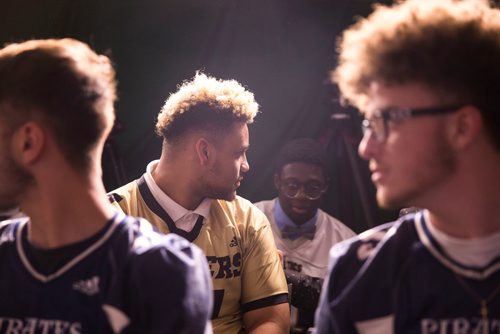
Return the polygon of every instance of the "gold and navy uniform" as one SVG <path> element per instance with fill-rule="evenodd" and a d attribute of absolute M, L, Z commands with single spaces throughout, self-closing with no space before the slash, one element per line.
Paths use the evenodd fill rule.
<path fill-rule="evenodd" d="M 284 274 L 279 259 L 269 222 L 263 213 L 248 201 L 238 196 L 232 201 L 212 200 L 208 219 L 203 225 L 200 218 L 190 233 L 176 228 L 172 220 L 155 199 L 149 189 L 146 182 L 141 178 L 118 189 L 109 194 L 110 200 L 127 214 L 146 218 L 162 233 L 177 233 L 201 248 L 205 253 L 209 265 L 214 292 L 214 308 L 212 316 L 213 329 L 215 333 L 236 333 L 243 332 L 242 313 L 268 306 L 284 303 L 288 301 L 288 290 Z"/>

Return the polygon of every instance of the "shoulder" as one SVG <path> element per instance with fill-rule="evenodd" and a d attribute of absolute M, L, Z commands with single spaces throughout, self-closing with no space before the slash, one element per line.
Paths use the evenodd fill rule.
<path fill-rule="evenodd" d="M 134 180 L 118 188 L 113 190 L 108 193 L 108 198 L 111 203 L 116 203 L 122 206 L 122 202 L 127 202 L 133 200 L 137 198 L 138 190 L 137 180 Z"/>
<path fill-rule="evenodd" d="M 330 252 L 329 276 L 330 292 L 336 294 L 355 285 L 357 286 L 361 285 L 365 282 L 382 277 L 389 277 L 398 270 L 401 264 L 412 250 L 414 241 L 419 241 L 415 231 L 415 225 L 413 219 L 406 219 L 382 225 L 364 232 L 357 236 L 339 243 L 332 248 Z"/>
<path fill-rule="evenodd" d="M 259 201 L 260 202 L 255 202 L 254 205 L 258 208 L 263 211 L 271 209 L 273 209 L 275 204 L 276 198 L 275 199 Z"/>
<path fill-rule="evenodd" d="M 369 258 L 379 256 L 381 252 L 389 252 L 405 246 L 404 241 L 409 235 L 415 232 L 414 220 L 403 220 L 384 224 L 366 231 L 352 238 L 342 242 L 337 245 L 331 250 L 330 255 L 331 259 L 343 259 L 358 262 L 363 262 Z"/>
<path fill-rule="evenodd" d="M 143 219 L 127 216 L 116 225 L 110 245 L 112 249 L 114 261 L 110 262 L 119 275 L 115 275 L 115 281 L 109 293 L 108 304 L 117 309 L 122 310 L 133 320 L 131 332 L 146 332 L 150 333 L 171 332 L 179 333 L 187 328 L 197 328 L 187 331 L 201 333 L 208 323 L 212 304 L 212 287 L 207 263 L 203 252 L 196 246 L 178 235 L 172 234 L 164 235 L 154 232 L 150 223 Z"/>
<path fill-rule="evenodd" d="M 332 326 L 343 332 L 352 332 L 352 325 L 368 319 L 384 319 L 392 314 L 395 290 L 398 280 L 408 263 L 421 248 L 415 246 L 420 242 L 415 229 L 415 221 L 414 216 L 406 216 L 400 220 L 379 226 L 338 244 L 331 249 L 330 256 L 329 273 L 324 285 L 319 310 L 316 314 L 318 333 L 331 332 Z M 366 303 L 367 298 L 371 300 L 376 300 L 376 306 L 372 303 Z"/>
<path fill-rule="evenodd" d="M 236 195 L 234 199 L 232 201 L 218 200 L 217 201 L 231 210 L 238 210 L 245 211 L 255 209 L 255 205 L 253 204 L 248 200 L 238 195 Z"/>
<path fill-rule="evenodd" d="M 205 256 L 200 248 L 174 233 L 166 234 L 161 234 L 154 231 L 152 225 L 144 219 L 127 216 L 120 224 L 115 233 L 115 237 L 111 245 L 116 257 L 121 258 L 123 268 L 130 278 L 130 283 L 135 282 L 143 287 L 143 282 L 148 282 L 157 289 L 165 289 L 165 281 L 174 286 L 188 288 L 186 284 L 197 284 L 202 287 L 207 286 L 209 278 L 208 267 Z"/>
<path fill-rule="evenodd" d="M 246 199 L 238 196 L 232 201 L 218 200 L 213 200 L 211 210 L 216 215 L 220 215 L 222 214 L 232 220 L 234 219 L 235 224 L 240 225 L 242 224 L 249 227 L 253 227 L 257 229 L 264 227 L 262 226 L 270 225 L 264 213 L 255 205 Z"/>
<path fill-rule="evenodd" d="M 350 238 L 356 236 L 356 233 L 354 232 L 347 226 L 336 218 L 330 215 L 319 208 L 318 213 L 318 222 L 324 230 L 328 231 L 327 233 L 331 234 L 331 235 L 335 234 L 339 236 L 342 240 Z"/>
<path fill-rule="evenodd" d="M 264 213 L 267 217 L 272 216 L 274 210 L 276 199 L 270 199 L 272 200 L 267 200 L 261 201 L 254 203 L 255 206 Z"/>
<path fill-rule="evenodd" d="M 3 221 L 0 224 L 0 245 L 5 245 L 5 244 L 14 242 L 16 238 L 16 233 L 20 226 L 28 222 L 29 218 L 27 217 L 23 217 L 21 218 L 11 219 Z"/>
<path fill-rule="evenodd" d="M 183 238 L 175 234 L 161 234 L 154 231 L 152 225 L 144 219 L 127 216 L 124 221 L 120 224 L 119 238 L 125 239 L 129 248 L 128 254 L 136 261 L 144 262 L 153 261 L 158 261 L 166 263 L 170 262 L 174 262 L 178 265 L 184 263 L 190 267 L 193 261 L 204 262 L 204 256 L 201 250 L 195 245 Z"/>

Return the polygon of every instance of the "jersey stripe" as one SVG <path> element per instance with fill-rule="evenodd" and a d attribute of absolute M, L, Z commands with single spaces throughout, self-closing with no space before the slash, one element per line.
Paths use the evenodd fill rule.
<path fill-rule="evenodd" d="M 52 274 L 48 275 L 44 275 L 38 272 L 32 265 L 25 254 L 22 244 L 22 231 L 27 225 L 27 221 L 21 222 L 18 227 L 16 233 L 16 245 L 17 251 L 22 262 L 25 267 L 32 276 L 41 282 L 46 283 L 54 279 L 59 277 L 68 271 L 78 263 L 98 248 L 109 239 L 113 232 L 119 224 L 115 222 L 123 221 L 125 219 L 125 215 L 120 212 L 116 212 L 111 220 L 113 221 L 108 230 L 103 236 L 88 248 Z"/>
<path fill-rule="evenodd" d="M 434 238 L 428 228 L 424 216 L 423 211 L 418 213 L 415 219 L 415 224 L 417 232 L 421 241 L 433 256 L 446 267 L 456 273 L 469 278 L 479 280 L 483 280 L 487 278 L 498 270 L 500 269 L 500 259 L 497 259 L 487 266 L 482 268 L 463 265 L 455 261 L 446 254 Z"/>
<path fill-rule="evenodd" d="M 141 195 L 145 203 L 149 208 L 153 212 L 161 218 L 167 225 L 170 232 L 174 233 L 183 237 L 189 241 L 192 242 L 197 238 L 200 232 L 203 225 L 203 216 L 200 215 L 197 220 L 193 229 L 189 232 L 183 230 L 176 227 L 175 223 L 165 210 L 161 206 L 156 200 L 148 187 L 143 175 L 137 182 L 138 187 Z"/>

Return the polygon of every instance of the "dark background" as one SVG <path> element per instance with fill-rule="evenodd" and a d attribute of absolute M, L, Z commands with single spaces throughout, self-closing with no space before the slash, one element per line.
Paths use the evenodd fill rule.
<path fill-rule="evenodd" d="M 34 38 L 73 37 L 88 43 L 100 53 L 107 53 L 115 62 L 119 83 L 119 100 L 116 106 L 118 123 L 106 147 L 103 163 L 105 186 L 110 190 L 140 176 L 148 162 L 159 157 L 161 142 L 154 134 L 155 119 L 165 99 L 182 81 L 191 78 L 197 69 L 221 79 L 236 79 L 252 91 L 261 107 L 261 112 L 250 129 L 251 148 L 248 155 L 251 168 L 238 193 L 252 201 L 274 198 L 276 194 L 272 182 L 274 155 L 287 140 L 300 137 L 315 137 L 325 144 L 332 158 L 331 185 L 322 207 L 358 232 L 393 218 L 398 214 L 377 209 L 366 163 L 358 158 L 356 151 L 360 139 L 359 118 L 356 111 L 340 107 L 335 87 L 329 83 L 329 72 L 335 65 L 335 41 L 341 31 L 353 22 L 355 16 L 364 16 L 371 11 L 371 0 L 75 0 L 12 1 L 0 0 L 0 40 L 1 44 Z"/>

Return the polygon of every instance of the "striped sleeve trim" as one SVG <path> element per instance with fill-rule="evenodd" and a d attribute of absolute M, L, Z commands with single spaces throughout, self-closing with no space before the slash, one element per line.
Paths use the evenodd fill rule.
<path fill-rule="evenodd" d="M 280 294 L 267 297 L 247 303 L 243 304 L 241 307 L 241 312 L 243 313 L 257 309 L 265 307 L 284 303 L 288 303 L 288 295 L 287 293 L 284 293 Z"/>

